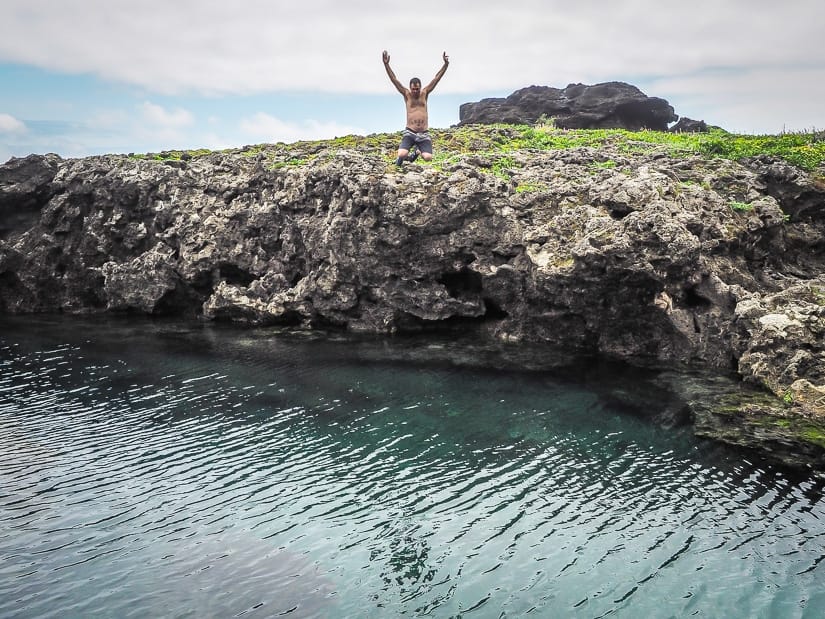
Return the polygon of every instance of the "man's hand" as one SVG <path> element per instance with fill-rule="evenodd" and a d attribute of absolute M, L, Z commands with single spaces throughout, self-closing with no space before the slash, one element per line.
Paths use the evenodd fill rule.
<path fill-rule="evenodd" d="M 389 64 L 390 60 L 390 57 L 387 51 L 385 50 L 384 50 L 382 55 L 383 61 L 385 65 Z"/>
<path fill-rule="evenodd" d="M 449 58 L 445 51 L 444 53 L 443 51 L 443 60 L 445 65 L 448 65 L 449 63 Z M 385 53 L 386 55 L 386 52 Z M 388 56 L 387 57 L 388 59 Z"/>

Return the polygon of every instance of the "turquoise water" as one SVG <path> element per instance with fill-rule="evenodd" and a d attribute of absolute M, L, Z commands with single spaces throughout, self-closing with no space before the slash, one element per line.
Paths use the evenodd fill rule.
<path fill-rule="evenodd" d="M 523 371 L 463 342 L 440 339 L 321 339 L 271 332 L 144 322 L 100 322 L 54 318 L 0 319 L 0 616 L 5 617 L 776 617 L 821 617 L 825 611 L 825 512 L 822 479 L 792 475 L 763 462 L 694 438 L 689 426 L 651 422 L 668 400 L 650 372 L 589 365 L 573 370 Z"/>

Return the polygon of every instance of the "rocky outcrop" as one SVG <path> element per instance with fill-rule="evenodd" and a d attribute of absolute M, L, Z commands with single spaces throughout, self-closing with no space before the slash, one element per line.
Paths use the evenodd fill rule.
<path fill-rule="evenodd" d="M 489 98 L 461 105 L 459 112 L 460 125 L 475 124 L 534 124 L 542 118 L 552 121 L 557 128 L 570 129 L 619 128 L 631 130 L 645 129 L 666 131 L 669 124 L 676 121 L 678 117 L 665 99 L 647 96 L 636 87 L 622 82 L 609 82 L 592 85 L 572 84 L 563 89 L 546 86 L 532 86 L 520 89 L 505 98 Z"/>
<path fill-rule="evenodd" d="M 51 197 L 51 182 L 57 172 L 60 158 L 54 155 L 12 159 L 3 166 L 0 178 L 0 239 L 18 229 L 24 229 L 36 223 L 42 208 Z"/>
<path fill-rule="evenodd" d="M 685 117 L 681 117 L 676 124 L 670 127 L 668 131 L 672 133 L 704 133 L 709 131 L 708 125 L 702 120 L 696 120 Z"/>
<path fill-rule="evenodd" d="M 383 144 L 355 149 L 327 144 L 279 145 L 179 159 L 157 160 L 110 156 L 63 160 L 51 155 L 15 159 L 0 168 L 0 312 L 33 312 L 177 314 L 254 324 L 280 324 L 383 333 L 449 328 L 474 331 L 493 340 L 540 342 L 568 353 L 601 354 L 625 360 L 691 364 L 740 375 L 744 382 L 769 392 L 771 398 L 735 405 L 703 399 L 697 410 L 712 410 L 701 430 L 713 434 L 713 421 L 734 419 L 756 446 L 768 420 L 794 418 L 808 424 L 785 443 L 807 436 L 816 452 L 825 413 L 825 191 L 821 178 L 769 157 L 737 163 L 720 159 L 671 157 L 656 149 L 581 148 L 539 152 L 468 152 L 439 165 L 394 167 L 386 154 L 396 146 L 392 135 Z M 783 421 L 770 426 L 780 434 L 797 426 Z"/>

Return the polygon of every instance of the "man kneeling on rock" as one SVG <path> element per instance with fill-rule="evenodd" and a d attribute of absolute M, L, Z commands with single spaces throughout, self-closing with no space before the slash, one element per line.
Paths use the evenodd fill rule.
<path fill-rule="evenodd" d="M 449 64 L 447 53 L 443 53 L 443 65 L 433 79 L 426 87 L 422 88 L 420 79 L 415 77 L 411 79 L 409 90 L 396 77 L 390 66 L 390 57 L 386 49 L 383 53 L 384 66 L 391 81 L 404 98 L 406 107 L 406 127 L 402 134 L 402 140 L 397 153 L 396 165 L 401 166 L 404 161 L 413 161 L 418 157 L 417 148 L 422 158 L 426 161 L 432 160 L 432 141 L 428 131 L 428 121 L 427 100 L 429 95 L 444 75 Z"/>

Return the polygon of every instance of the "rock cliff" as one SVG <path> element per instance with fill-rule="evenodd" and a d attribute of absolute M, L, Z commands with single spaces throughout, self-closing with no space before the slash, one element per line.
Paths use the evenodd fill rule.
<path fill-rule="evenodd" d="M 768 391 L 770 398 L 718 402 L 707 394 L 695 411 L 698 431 L 754 448 L 772 441 L 797 452 L 800 440 L 823 469 L 825 393 L 825 185 L 821 177 L 766 156 L 739 162 L 673 154 L 654 146 L 497 151 L 490 147 L 517 130 L 490 127 L 476 145 L 469 138 L 457 152 L 430 165 L 391 165 L 396 136 L 351 137 L 327 142 L 267 145 L 216 153 L 166 153 L 155 157 L 105 156 L 74 159 L 35 155 L 0 166 L 0 312 L 129 312 L 185 315 L 255 324 L 280 324 L 386 333 L 444 328 L 471 329 L 497 340 L 541 342 L 573 352 L 603 354 L 627 360 L 690 364 L 739 374 L 743 381 Z M 436 131 L 436 150 L 451 147 L 458 134 Z"/>

